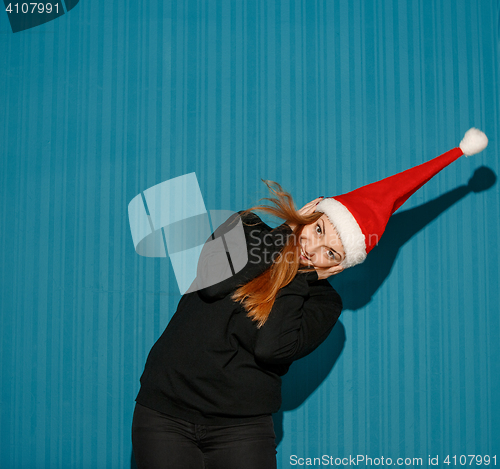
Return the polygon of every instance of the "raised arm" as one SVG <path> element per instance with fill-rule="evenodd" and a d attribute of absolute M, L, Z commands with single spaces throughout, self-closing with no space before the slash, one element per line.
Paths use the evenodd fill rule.
<path fill-rule="evenodd" d="M 280 291 L 267 322 L 258 330 L 254 353 L 257 359 L 265 363 L 276 364 L 288 364 L 295 360 L 308 355 L 324 341 L 337 321 L 342 311 L 342 302 L 340 297 L 326 279 L 311 283 L 311 276 L 318 277 L 315 272 L 300 274 L 287 286 Z"/>

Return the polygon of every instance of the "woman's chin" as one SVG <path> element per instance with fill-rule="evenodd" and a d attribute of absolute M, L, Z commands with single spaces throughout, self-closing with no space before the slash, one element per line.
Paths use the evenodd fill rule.
<path fill-rule="evenodd" d="M 299 260 L 299 264 L 302 266 L 307 267 L 314 268 L 314 266 L 310 260 L 300 257 Z"/>

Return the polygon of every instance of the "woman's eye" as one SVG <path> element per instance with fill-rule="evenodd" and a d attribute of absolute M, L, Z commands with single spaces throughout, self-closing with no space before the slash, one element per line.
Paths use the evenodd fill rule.
<path fill-rule="evenodd" d="M 321 227 L 318 225 L 317 224 L 316 230 L 318 234 L 321 234 Z"/>
<path fill-rule="evenodd" d="M 335 258 L 335 253 L 334 255 L 333 251 L 328 251 L 328 256 L 331 257 L 329 258 L 334 260 Z"/>

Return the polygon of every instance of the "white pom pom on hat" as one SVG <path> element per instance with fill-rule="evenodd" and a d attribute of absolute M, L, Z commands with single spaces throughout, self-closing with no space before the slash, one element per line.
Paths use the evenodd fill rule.
<path fill-rule="evenodd" d="M 488 139 L 486 135 L 480 130 L 476 128 L 470 128 L 465 134 L 459 146 L 465 156 L 471 156 L 480 152 L 484 150 L 488 144 Z"/>
<path fill-rule="evenodd" d="M 347 268 L 363 262 L 369 252 L 378 244 L 391 215 L 415 192 L 444 168 L 463 155 L 470 156 L 483 150 L 488 145 L 488 139 L 483 132 L 475 128 L 471 128 L 465 134 L 459 146 L 427 162 L 342 195 L 324 199 L 317 205 L 316 210 L 325 213 L 336 230 L 343 244 L 346 255 L 341 265 Z"/>

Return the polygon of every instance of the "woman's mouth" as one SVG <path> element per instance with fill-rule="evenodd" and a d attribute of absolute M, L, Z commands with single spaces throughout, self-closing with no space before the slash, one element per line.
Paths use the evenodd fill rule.
<path fill-rule="evenodd" d="M 310 261 L 310 259 L 306 254 L 302 248 L 301 250 L 301 255 L 300 257 L 304 260 Z"/>

